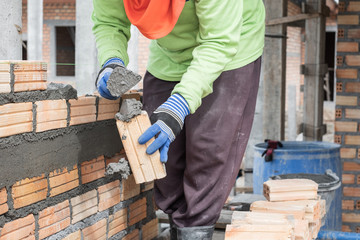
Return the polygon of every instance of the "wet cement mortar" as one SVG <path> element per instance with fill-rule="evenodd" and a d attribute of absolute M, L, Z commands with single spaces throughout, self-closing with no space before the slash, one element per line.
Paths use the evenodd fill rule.
<path fill-rule="evenodd" d="M 55 83 L 49 83 L 47 90 L 41 91 L 34 91 L 14 93 L 0 94 L 0 105 L 11 103 L 16 103 L 31 102 L 47 100 L 58 100 L 63 99 L 67 100 L 72 99 L 77 99 L 77 92 L 71 85 L 67 85 Z"/>
<path fill-rule="evenodd" d="M 122 158 L 116 163 L 111 163 L 106 167 L 106 171 L 105 174 L 107 175 L 111 175 L 116 173 L 120 174 L 123 179 L 127 179 L 130 174 L 130 169 L 128 161 L 123 158 Z"/>
<path fill-rule="evenodd" d="M 143 106 L 141 102 L 136 100 L 137 99 L 127 99 L 123 100 L 121 105 L 120 112 L 115 115 L 116 119 L 126 122 L 128 122 L 134 117 L 141 114 L 142 109 L 142 105 Z"/>
<path fill-rule="evenodd" d="M 113 96 L 121 97 L 122 95 L 128 91 L 137 84 L 141 80 L 141 76 L 121 66 L 119 66 L 114 69 L 109 78 L 107 82 L 107 88 Z"/>

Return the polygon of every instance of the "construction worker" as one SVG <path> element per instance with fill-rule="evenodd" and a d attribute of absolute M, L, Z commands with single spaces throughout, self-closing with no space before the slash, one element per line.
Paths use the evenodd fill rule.
<path fill-rule="evenodd" d="M 259 81 L 261 58 L 264 43 L 265 11 L 262 0 L 135 0 L 94 0 L 93 29 L 96 39 L 99 59 L 102 69 L 96 83 L 100 94 L 105 98 L 114 99 L 106 86 L 110 73 L 117 67 L 124 67 L 128 64 L 127 45 L 130 35 L 130 24 L 135 25 L 144 36 L 151 39 L 149 61 L 143 83 L 143 104 L 153 124 L 138 140 L 142 145 L 153 137 L 158 137 L 147 149 L 148 155 L 160 149 L 161 162 L 166 162 L 167 177 L 155 181 L 154 196 L 157 206 L 169 215 L 171 224 L 171 239 L 211 239 L 216 221 L 236 179 L 251 130 Z"/>

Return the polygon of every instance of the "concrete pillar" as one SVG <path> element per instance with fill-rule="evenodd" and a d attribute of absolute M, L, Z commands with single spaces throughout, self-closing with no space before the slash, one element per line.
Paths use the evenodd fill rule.
<path fill-rule="evenodd" d="M 296 100 L 296 85 L 289 85 L 287 89 L 287 118 L 288 116 L 287 120 L 288 124 L 287 125 L 288 129 L 287 133 L 288 132 L 287 140 L 294 141 L 296 140 L 297 134 L 297 120 L 296 115 L 297 111 Z"/>
<path fill-rule="evenodd" d="M 95 90 L 95 82 L 98 71 L 97 51 L 96 49 L 95 38 L 92 32 L 93 23 L 91 20 L 91 16 L 93 9 L 93 5 L 92 0 L 77 0 L 76 3 L 76 30 L 75 53 L 75 62 L 76 66 L 75 68 L 76 88 L 78 92 L 78 96 L 89 94 L 93 94 Z"/>
<path fill-rule="evenodd" d="M 28 0 L 27 7 L 27 40 L 27 56 L 28 60 L 42 60 L 42 52 L 43 30 L 43 0 Z"/>
<path fill-rule="evenodd" d="M 0 60 L 22 60 L 22 41 L 21 37 L 22 21 L 21 16 L 22 18 L 22 0 L 0 0 L 0 27 L 1 31 L 0 38 Z"/>
<path fill-rule="evenodd" d="M 132 25 L 131 28 L 131 37 L 128 43 L 128 47 L 127 51 L 129 58 L 129 63 L 127 67 L 129 69 L 133 71 L 134 72 L 138 73 L 138 49 L 139 31 L 136 27 Z"/>

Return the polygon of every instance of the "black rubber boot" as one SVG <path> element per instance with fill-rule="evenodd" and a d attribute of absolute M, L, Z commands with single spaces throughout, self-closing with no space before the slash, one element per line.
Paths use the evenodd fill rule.
<path fill-rule="evenodd" d="M 190 227 L 178 228 L 177 231 L 177 239 L 180 240 L 211 240 L 213 235 L 214 230 L 214 226 L 201 226 L 197 227 Z"/>
<path fill-rule="evenodd" d="M 169 215 L 170 231 L 170 238 L 171 240 L 175 240 L 179 239 L 177 237 L 177 227 L 173 221 L 171 216 L 169 213 L 168 217 Z"/>

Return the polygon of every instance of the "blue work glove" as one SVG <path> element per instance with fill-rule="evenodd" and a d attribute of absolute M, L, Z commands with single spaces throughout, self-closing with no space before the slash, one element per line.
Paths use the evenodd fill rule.
<path fill-rule="evenodd" d="M 139 137 L 138 141 L 140 144 L 144 144 L 152 138 L 158 134 L 158 136 L 152 144 L 146 150 L 147 154 L 152 154 L 159 149 L 160 151 L 160 159 L 163 163 L 167 162 L 168 156 L 167 155 L 170 143 L 174 141 L 176 136 L 179 134 L 183 127 L 185 117 L 190 114 L 189 106 L 185 99 L 179 94 L 174 94 L 168 98 L 168 100 L 155 110 L 153 114 L 150 117 L 151 122 L 155 124 L 150 127 Z"/>
<path fill-rule="evenodd" d="M 125 66 L 123 61 L 119 58 L 112 58 L 105 62 L 97 77 L 96 82 L 95 84 L 97 88 L 100 95 L 105 98 L 111 100 L 115 100 L 119 98 L 120 97 L 117 97 L 113 96 L 107 88 L 107 82 L 111 74 L 116 67 L 121 66 Z"/>

